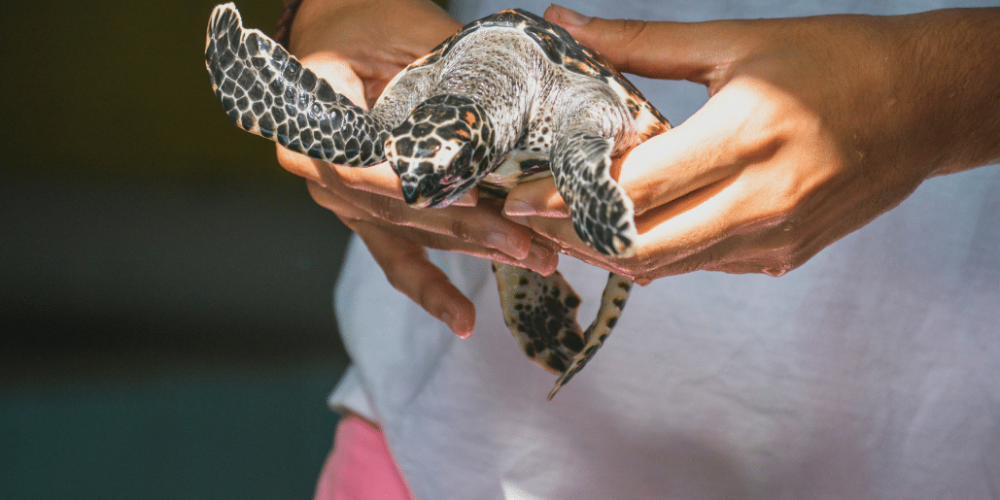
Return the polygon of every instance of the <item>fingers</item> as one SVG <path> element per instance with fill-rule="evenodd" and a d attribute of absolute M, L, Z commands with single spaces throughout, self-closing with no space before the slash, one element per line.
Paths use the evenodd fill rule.
<path fill-rule="evenodd" d="M 358 221 L 351 226 L 363 241 L 393 286 L 430 314 L 443 322 L 455 333 L 464 339 L 472 334 L 475 321 L 475 308 L 471 301 L 462 294 L 451 282 L 444 272 L 428 260 L 426 250 L 421 246 L 407 239 L 398 237 L 364 221 Z"/>
<path fill-rule="evenodd" d="M 280 145 L 276 145 L 276 154 L 279 164 L 285 169 L 291 173 L 305 179 L 316 183 L 324 187 L 328 185 L 328 179 L 330 175 L 330 165 L 284 148 Z"/>
<path fill-rule="evenodd" d="M 796 132 L 796 128 L 809 125 L 795 122 L 786 114 L 788 96 L 764 82 L 735 80 L 713 97 L 697 112 L 682 124 L 633 148 L 623 159 L 618 181 L 635 204 L 637 214 L 642 214 L 717 182 L 733 182 L 737 177 L 757 175 L 752 166 L 764 163 L 773 158 Z"/>
<path fill-rule="evenodd" d="M 717 21 L 702 23 L 653 22 L 633 20 L 610 20 L 598 18 L 590 18 L 553 4 L 545 13 L 545 18 L 562 26 L 580 42 L 605 56 L 621 71 L 653 78 L 684 79 L 704 83 L 718 67 L 737 58 L 740 45 L 733 43 L 733 38 L 742 34 L 740 21 Z"/>
<path fill-rule="evenodd" d="M 752 101 L 736 87 L 726 89 L 682 125 L 652 138 L 630 150 L 620 162 L 619 183 L 633 202 L 637 216 L 661 207 L 706 186 L 732 179 L 748 162 L 759 161 L 774 151 L 780 141 L 755 130 L 761 122 L 759 106 L 735 102 L 741 99 Z M 553 178 L 546 178 L 517 186 L 509 193 L 504 206 L 504 214 L 510 217 L 523 216 L 536 216 L 554 218 L 568 218 L 568 210 L 564 201 L 556 189 Z"/>
<path fill-rule="evenodd" d="M 637 216 L 660 207 L 692 192 L 733 176 L 751 158 L 744 154 L 736 138 L 743 121 L 733 110 L 720 117 L 715 111 L 719 106 L 712 102 L 697 114 L 680 126 L 635 147 L 622 159 L 618 182 L 633 202 Z M 565 218 L 569 216 L 568 208 L 557 190 L 553 179 L 550 177 L 516 186 L 508 195 L 503 208 L 504 214 L 509 217 L 537 216 L 552 218 Z"/>
<path fill-rule="evenodd" d="M 402 193 L 401 182 L 398 176 L 392 169 L 388 162 L 384 162 L 368 167 L 361 168 L 338 165 L 332 165 L 339 179 L 346 187 L 367 192 L 375 195 L 392 198 L 400 201 L 404 199 Z M 469 207 L 476 206 L 478 199 L 478 191 L 474 189 L 456 201 L 453 205 Z"/>
<path fill-rule="evenodd" d="M 550 176 L 538 180 L 521 184 L 513 188 L 506 198 L 503 209 L 504 214 L 508 216 L 536 216 L 558 218 L 565 218 L 569 216 L 568 208 L 556 188 L 554 179 Z"/>
<path fill-rule="evenodd" d="M 378 195 L 403 200 L 399 178 L 386 162 L 367 167 L 352 167 L 329 164 L 292 151 L 278 145 L 277 150 L 278 162 L 289 172 L 325 187 L 340 185 Z M 475 207 L 478 202 L 478 189 L 474 188 L 453 203 L 453 206 L 466 207 Z"/>
<path fill-rule="evenodd" d="M 554 272 L 558 259 L 556 254 L 544 246 L 532 240 L 532 232 L 528 229 L 505 219 L 493 210 L 485 208 L 453 208 L 416 210 L 397 200 L 367 193 L 348 190 L 325 189 L 314 183 L 309 183 L 309 191 L 317 203 L 335 213 L 350 227 L 354 221 L 382 224 L 383 230 L 408 237 L 423 246 L 447 250 L 453 250 L 528 268 L 547 276 Z"/>
<path fill-rule="evenodd" d="M 515 259 L 499 251 L 478 244 L 465 242 L 453 237 L 401 226 L 384 225 L 379 227 L 384 231 L 413 242 L 423 247 L 441 250 L 458 252 L 486 259 L 533 270 L 545 276 L 551 275 L 555 270 L 558 264 L 558 256 L 557 251 L 544 241 L 533 242 L 531 251 L 525 259 Z M 353 225 L 356 221 L 351 220 L 348 225 Z"/>
<path fill-rule="evenodd" d="M 636 219 L 639 235 L 635 242 L 636 252 L 633 257 L 623 259 L 606 256 L 587 246 L 576 234 L 570 220 L 539 217 L 519 217 L 514 219 L 530 227 L 536 232 L 558 244 L 562 252 L 589 263 L 644 284 L 656 278 L 704 269 L 723 270 L 729 272 L 754 272 L 781 273 L 796 265 L 785 265 L 796 249 L 782 246 L 779 238 L 762 239 L 756 244 L 747 244 L 748 235 L 758 231 L 762 234 L 773 234 L 780 231 L 770 229 L 781 217 L 765 217 L 766 211 L 756 210 L 757 206 L 769 206 L 769 200 L 755 200 L 752 190 L 736 182 L 713 184 Z M 753 262 L 753 257 L 762 257 L 760 266 Z"/>
<path fill-rule="evenodd" d="M 294 174 L 325 187 L 340 185 L 370 193 L 402 200 L 401 185 L 399 178 L 385 162 L 368 167 L 350 167 L 330 164 L 287 149 L 278 144 L 277 149 L 277 158 L 282 167 Z"/>

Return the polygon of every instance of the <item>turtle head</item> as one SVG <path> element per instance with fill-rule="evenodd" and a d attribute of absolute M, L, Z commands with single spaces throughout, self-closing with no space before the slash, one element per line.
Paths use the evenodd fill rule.
<path fill-rule="evenodd" d="M 410 205 L 417 208 L 449 206 L 476 185 L 490 172 L 495 154 L 492 125 L 484 108 L 470 98 L 451 94 L 433 96 L 422 103 L 393 131 L 386 143 L 386 157 L 401 180 L 404 199 Z"/>

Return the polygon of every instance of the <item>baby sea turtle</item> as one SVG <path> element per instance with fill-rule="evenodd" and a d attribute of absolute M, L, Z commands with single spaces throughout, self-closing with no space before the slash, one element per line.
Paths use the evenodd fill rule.
<path fill-rule="evenodd" d="M 477 185 L 483 196 L 503 197 L 516 184 L 551 174 L 570 211 L 576 232 L 588 245 L 609 256 L 631 256 L 636 232 L 632 202 L 609 173 L 612 157 L 671 127 L 638 90 L 599 55 L 576 42 L 564 29 L 523 10 L 507 10 L 471 23 L 397 75 L 370 111 L 357 107 L 260 31 L 244 28 L 238 11 L 231 3 L 215 7 L 208 25 L 205 59 L 213 89 L 233 123 L 247 131 L 275 141 L 285 147 L 331 163 L 363 167 L 388 160 L 400 178 L 405 201 L 415 208 L 447 206 Z M 547 278 L 524 268 L 493 262 L 506 323 L 529 359 L 560 376 L 548 399 L 588 362 L 613 328 L 625 304 L 633 282 L 611 273 L 595 320 L 585 332 L 575 321 L 580 298 L 558 272 Z"/>

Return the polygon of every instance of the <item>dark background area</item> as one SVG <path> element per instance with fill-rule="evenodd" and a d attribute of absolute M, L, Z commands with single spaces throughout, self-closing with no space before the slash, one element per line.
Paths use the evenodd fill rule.
<path fill-rule="evenodd" d="M 346 364 L 331 306 L 331 295 L 348 233 L 335 217 L 312 203 L 301 180 L 279 168 L 272 144 L 233 128 L 211 92 L 203 61 L 205 26 L 214 1 L 148 2 L 102 0 L 95 2 L 6 2 L 3 7 L 0 147 L 0 499 L 129 499 L 309 498 L 332 437 L 336 416 L 325 407 L 325 398 Z M 239 0 L 246 24 L 272 33 L 280 0 Z"/>

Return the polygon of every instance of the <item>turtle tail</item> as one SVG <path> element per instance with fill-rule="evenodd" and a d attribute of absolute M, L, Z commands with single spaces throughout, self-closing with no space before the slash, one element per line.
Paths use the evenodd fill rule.
<path fill-rule="evenodd" d="M 232 122 L 244 130 L 274 141 L 287 148 L 327 162 L 353 166 L 369 166 L 384 160 L 384 145 L 388 132 L 385 127 L 341 94 L 335 92 L 328 82 L 306 69 L 279 44 L 256 29 L 244 29 L 240 14 L 233 3 L 216 6 L 208 23 L 205 57 L 212 88 Z"/>

